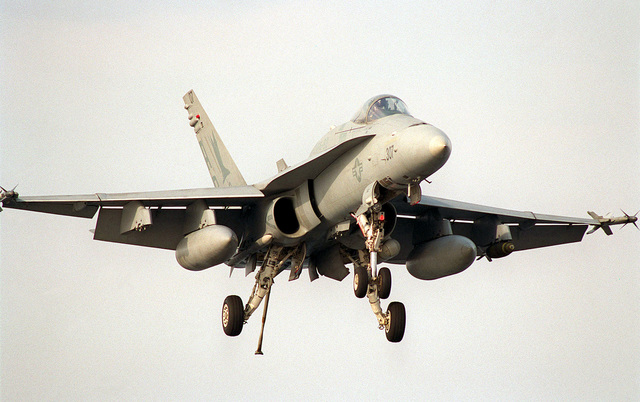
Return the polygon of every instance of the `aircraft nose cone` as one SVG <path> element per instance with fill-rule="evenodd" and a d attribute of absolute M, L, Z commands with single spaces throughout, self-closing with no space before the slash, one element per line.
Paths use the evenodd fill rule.
<path fill-rule="evenodd" d="M 448 137 L 443 133 L 441 132 L 434 135 L 431 139 L 429 143 L 429 150 L 432 156 L 436 158 L 448 159 L 450 155 L 451 151 L 451 143 Z"/>
<path fill-rule="evenodd" d="M 408 128 L 402 133 L 400 146 L 404 165 L 409 174 L 404 174 L 410 177 L 412 181 L 418 179 L 423 179 L 428 177 L 439 169 L 445 164 L 449 157 L 452 149 L 451 142 L 447 135 L 437 128 L 427 124 L 420 124 Z"/>

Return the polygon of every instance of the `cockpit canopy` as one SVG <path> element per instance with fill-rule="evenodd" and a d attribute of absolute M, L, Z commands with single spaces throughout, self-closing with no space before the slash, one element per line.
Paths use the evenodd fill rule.
<path fill-rule="evenodd" d="M 405 103 L 400 99 L 391 95 L 378 95 L 368 100 L 352 119 L 353 122 L 357 124 L 368 124 L 381 118 L 395 114 L 401 114 L 410 115 Z"/>

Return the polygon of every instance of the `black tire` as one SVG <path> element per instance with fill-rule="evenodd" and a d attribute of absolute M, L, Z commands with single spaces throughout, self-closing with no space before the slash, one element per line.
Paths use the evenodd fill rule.
<path fill-rule="evenodd" d="M 222 324 L 225 334 L 229 336 L 236 336 L 240 334 L 242 330 L 244 322 L 244 307 L 241 298 L 235 295 L 230 295 L 224 301 L 222 311 Z"/>
<path fill-rule="evenodd" d="M 387 314 L 389 318 L 389 322 L 387 326 L 385 326 L 385 330 L 388 341 L 396 343 L 401 341 L 405 332 L 406 314 L 405 308 L 403 304 L 399 302 L 391 302 L 387 310 Z"/>
<path fill-rule="evenodd" d="M 391 273 L 389 269 L 384 267 L 379 270 L 378 275 L 379 280 L 378 285 L 378 296 L 382 299 L 386 299 L 390 296 L 392 280 L 391 277 Z"/>
<path fill-rule="evenodd" d="M 354 267 L 354 276 L 353 283 L 355 296 L 358 298 L 362 298 L 366 295 L 368 286 L 368 274 L 366 268 L 362 267 Z"/>

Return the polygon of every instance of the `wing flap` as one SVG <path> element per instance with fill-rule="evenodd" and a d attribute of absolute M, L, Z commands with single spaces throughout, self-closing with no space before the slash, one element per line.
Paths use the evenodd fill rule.
<path fill-rule="evenodd" d="M 149 210 L 151 217 L 151 224 L 141 231 L 134 230 L 123 233 L 121 227 L 123 208 L 116 208 L 104 207 L 100 209 L 94 234 L 94 239 L 109 242 L 174 250 L 185 235 L 185 226 L 187 222 L 187 208 L 176 209 L 172 208 L 165 209 L 159 208 L 153 208 Z M 216 223 L 229 227 L 240 237 L 244 230 L 240 209 L 214 209 Z"/>
<path fill-rule="evenodd" d="M 119 243 L 166 249 L 175 250 L 177 245 L 184 236 L 183 231 L 186 210 L 182 209 L 178 210 L 173 209 L 152 211 L 152 219 L 153 223 L 144 231 L 132 231 L 125 234 L 121 233 L 120 226 L 122 218 L 123 209 L 116 209 L 102 208 L 99 213 L 93 240 L 98 240 Z"/>
<path fill-rule="evenodd" d="M 588 227 L 587 225 L 539 225 L 527 229 L 523 229 L 519 227 L 511 227 L 511 234 L 513 238 L 513 242 L 515 247 L 515 251 L 519 251 L 531 249 L 551 246 L 570 243 L 581 242 Z"/>
<path fill-rule="evenodd" d="M 587 225 L 561 224 L 556 225 L 548 224 L 542 224 L 525 227 L 521 227 L 517 225 L 510 225 L 509 228 L 515 248 L 515 251 L 525 250 L 577 242 L 581 241 L 588 227 Z M 452 224 L 453 234 L 464 236 L 474 240 L 472 223 L 456 222 Z"/>

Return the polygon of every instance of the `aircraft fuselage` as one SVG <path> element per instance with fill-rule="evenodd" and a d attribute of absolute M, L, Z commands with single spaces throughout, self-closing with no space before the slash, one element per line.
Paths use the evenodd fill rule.
<path fill-rule="evenodd" d="M 433 174 L 445 164 L 451 152 L 451 141 L 440 129 L 407 115 L 398 114 L 386 117 L 364 126 L 349 122 L 337 127 L 326 134 L 313 151 L 322 150 L 322 145 L 342 142 L 364 133 L 375 135 L 370 139 L 348 151 L 321 173 L 313 182 L 314 192 L 318 210 L 327 221 L 336 223 L 344 220 L 362 204 L 362 195 L 367 186 L 376 181 L 389 190 L 406 190 L 409 185 L 414 185 Z"/>
<path fill-rule="evenodd" d="M 324 247 L 329 232 L 337 225 L 343 222 L 353 223 L 352 215 L 363 203 L 363 196 L 368 187 L 376 183 L 382 191 L 393 197 L 408 192 L 410 186 L 418 187 L 420 182 L 434 173 L 446 163 L 451 151 L 451 143 L 448 137 L 439 129 L 407 114 L 393 114 L 367 124 L 348 122 L 332 129 L 321 139 L 311 153 L 312 158 L 349 141 L 360 138 L 360 142 L 335 159 L 312 180 L 306 181 L 293 190 L 278 194 L 265 200 L 258 209 L 251 212 L 248 218 L 254 231 L 246 237 L 250 241 L 259 241 L 270 235 L 274 243 L 289 247 L 306 241 L 309 253 L 318 247 Z M 354 244 L 360 245 L 360 237 Z M 352 224 L 349 230 L 354 231 Z"/>

